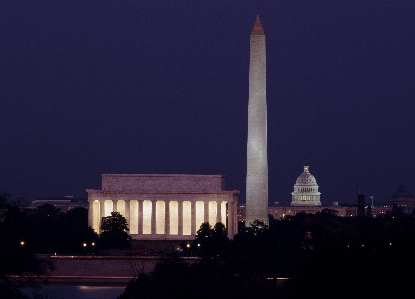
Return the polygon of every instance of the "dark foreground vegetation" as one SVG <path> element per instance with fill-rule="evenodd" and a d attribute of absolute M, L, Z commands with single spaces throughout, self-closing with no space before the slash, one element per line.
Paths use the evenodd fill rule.
<path fill-rule="evenodd" d="M 202 225 L 194 244 L 194 248 L 203 241 L 199 254 L 202 262 L 190 264 L 178 259 L 173 259 L 160 262 L 152 274 L 141 274 L 131 282 L 119 299 L 148 298 L 182 298 L 186 296 L 202 298 L 374 298 L 413 297 L 415 237 L 415 216 L 401 213 L 397 208 L 391 214 L 375 218 L 338 218 L 333 211 L 325 210 L 317 214 L 301 214 L 276 221 L 271 219 L 269 228 L 261 222 L 256 222 L 239 233 L 232 242 L 220 235 L 221 228 L 216 227 L 212 228 L 206 223 Z M 276 277 L 290 277 L 283 285 L 277 284 Z"/>
<path fill-rule="evenodd" d="M 87 226 L 87 209 L 77 208 L 63 214 L 53 206 L 47 205 L 31 210 L 23 210 L 14 202 L 10 202 L 8 194 L 0 194 L 0 298 L 28 298 L 21 293 L 21 289 L 29 287 L 35 291 L 40 288 L 40 283 L 44 282 L 40 277 L 53 270 L 53 265 L 43 259 L 38 259 L 34 254 L 79 253 L 95 250 L 89 245 L 99 237 L 92 229 Z"/>
<path fill-rule="evenodd" d="M 209 223 L 202 223 L 193 244 L 183 244 L 184 257 L 191 251 L 200 258 L 191 264 L 186 258 L 173 257 L 161 260 L 151 274 L 139 273 L 118 299 L 167 298 L 303 298 L 412 298 L 415 263 L 415 216 L 402 213 L 399 209 L 395 209 L 389 214 L 377 218 L 363 217 L 344 218 L 336 216 L 332 210 L 325 210 L 314 215 L 302 214 L 276 221 L 271 218 L 269 227 L 258 221 L 245 228 L 232 240 L 227 239 L 225 226 L 219 222 L 212 227 Z M 126 234 L 126 221 L 119 213 L 103 218 L 103 235 L 99 236 L 87 225 L 87 211 L 81 207 L 62 214 L 52 206 L 47 205 L 31 210 L 22 210 L 16 204 L 8 202 L 6 193 L 0 195 L 0 298 L 27 298 L 19 292 L 21 286 L 39 286 L 38 275 L 47 274 L 53 266 L 36 258 L 34 253 L 63 254 L 92 254 L 100 248 L 128 248 L 130 240 Z M 282 284 L 277 282 L 276 278 L 291 278 Z"/>

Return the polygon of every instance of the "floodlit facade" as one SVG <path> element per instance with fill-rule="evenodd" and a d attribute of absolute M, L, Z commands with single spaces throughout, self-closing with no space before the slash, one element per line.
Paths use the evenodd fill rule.
<path fill-rule="evenodd" d="M 267 211 L 268 203 L 268 172 L 267 149 L 267 114 L 266 91 L 266 58 L 265 35 L 258 15 L 257 17 L 250 36 L 250 56 L 249 79 L 248 129 L 247 146 L 247 164 L 246 187 L 246 222 L 250 223 L 257 219 L 268 223 L 268 215 Z"/>
<path fill-rule="evenodd" d="M 218 222 L 222 222 L 228 228 L 228 237 L 232 238 L 237 232 L 237 206 L 239 191 L 224 191 L 225 176 L 219 175 L 192 175 L 170 174 L 102 174 L 102 190 L 87 189 L 89 208 L 88 220 L 89 224 L 96 232 L 100 234 L 100 224 L 102 217 L 110 216 L 112 212 L 118 212 L 126 218 L 130 230 L 129 233 L 133 239 L 142 240 L 192 240 L 200 226 L 204 222 L 209 222 L 212 226 Z"/>
<path fill-rule="evenodd" d="M 321 206 L 320 195 L 321 194 L 318 190 L 318 186 L 315 178 L 309 171 L 309 167 L 306 159 L 304 166 L 304 170 L 302 174 L 298 177 L 294 186 L 294 192 L 292 192 L 292 199 L 291 206 Z"/>

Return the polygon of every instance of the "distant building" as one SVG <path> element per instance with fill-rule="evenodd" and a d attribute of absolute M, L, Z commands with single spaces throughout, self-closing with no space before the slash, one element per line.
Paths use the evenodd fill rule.
<path fill-rule="evenodd" d="M 294 216 L 299 213 L 315 214 L 315 213 L 323 211 L 325 209 L 329 209 L 334 211 L 337 216 L 342 217 L 356 217 L 358 214 L 358 209 L 357 205 L 339 205 L 337 202 L 330 206 L 318 206 L 312 207 L 302 206 L 286 206 L 274 205 L 268 206 L 268 214 L 272 216 L 275 219 L 282 219 L 288 216 Z M 370 209 L 370 213 L 373 218 L 379 215 L 383 215 L 391 211 L 391 207 L 385 206 L 375 206 Z M 238 208 L 238 222 L 245 222 L 245 205 L 241 204 Z M 365 215 L 368 215 L 368 207 L 364 207 Z"/>
<path fill-rule="evenodd" d="M 411 214 L 415 207 L 415 198 L 413 194 L 407 191 L 407 190 L 406 186 L 402 182 L 399 187 L 398 191 L 391 195 L 388 202 L 388 205 L 391 209 L 394 205 L 401 208 L 402 208 L 403 212 L 406 213 Z"/>
<path fill-rule="evenodd" d="M 62 197 L 41 197 L 35 200 L 30 204 L 28 208 L 36 208 L 45 204 L 49 204 L 54 206 L 59 209 L 60 209 L 61 212 L 66 212 L 72 209 L 77 207 L 88 208 L 88 202 L 87 198 L 76 198 L 73 196 L 66 196 Z"/>

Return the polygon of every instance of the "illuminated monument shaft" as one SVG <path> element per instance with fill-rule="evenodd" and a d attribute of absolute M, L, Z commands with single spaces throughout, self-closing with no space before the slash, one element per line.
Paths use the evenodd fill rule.
<path fill-rule="evenodd" d="M 267 150 L 267 115 L 266 92 L 266 60 L 265 37 L 259 16 L 257 16 L 250 38 L 250 57 L 249 80 L 248 130 L 247 147 L 247 166 L 246 189 L 246 225 L 257 219 L 268 223 L 268 173 Z"/>

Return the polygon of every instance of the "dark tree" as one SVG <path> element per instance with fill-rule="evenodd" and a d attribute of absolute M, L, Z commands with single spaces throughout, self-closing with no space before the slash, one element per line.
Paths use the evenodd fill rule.
<path fill-rule="evenodd" d="M 100 247 L 104 249 L 126 249 L 131 247 L 130 243 L 132 239 L 127 232 L 129 231 L 126 219 L 120 213 L 116 212 L 111 212 L 111 216 L 105 217 L 102 218 L 101 227 L 100 227 L 102 232 L 100 236 Z"/>
<path fill-rule="evenodd" d="M 245 228 L 246 232 L 253 235 L 257 235 L 258 233 L 262 233 L 269 228 L 267 224 L 264 222 L 260 220 L 256 219 Z"/>
<path fill-rule="evenodd" d="M 224 224 L 220 222 L 217 222 L 214 227 L 213 230 L 213 236 L 217 238 L 223 238 L 223 237 L 227 238 L 227 230 Z"/>
<path fill-rule="evenodd" d="M 204 239 L 202 238 L 210 238 L 212 235 L 214 231 L 212 227 L 209 223 L 210 222 L 206 222 L 202 223 L 199 229 L 196 233 L 196 238 L 202 240 Z"/>
<path fill-rule="evenodd" d="M 153 272 L 149 274 L 145 274 L 141 273 L 136 280 L 130 282 L 123 294 L 121 294 L 117 299 L 154 298 L 167 298 L 176 299 L 183 298 L 184 294 L 202 299 L 219 298 L 237 298 L 241 299 L 260 298 L 266 299 L 270 298 L 280 298 L 277 286 L 274 281 L 263 279 L 253 278 L 237 274 L 227 265 L 220 261 L 212 259 L 204 259 L 197 263 L 188 263 L 178 260 L 164 260 L 157 264 Z"/>
<path fill-rule="evenodd" d="M 210 251 L 212 240 L 212 236 L 214 233 L 214 231 L 212 227 L 209 223 L 210 222 L 206 222 L 202 223 L 199 229 L 196 234 L 196 238 L 193 247 L 197 247 L 198 253 L 202 256 L 210 256 Z"/>
<path fill-rule="evenodd" d="M 10 198 L 10 194 L 6 193 L 0 193 L 0 209 L 5 209 L 8 205 L 8 199 Z"/>
<path fill-rule="evenodd" d="M 175 261 L 166 261 L 156 267 L 154 272 L 148 275 L 142 274 L 126 288 L 126 292 L 118 298 L 178 298 L 183 296 L 183 290 L 191 294 L 197 294 L 201 298 L 223 297 L 236 298 L 300 298 L 304 297 L 333 298 L 350 298 L 358 294 L 362 297 L 392 298 L 398 296 L 404 297 L 411 293 L 413 276 L 407 270 L 415 268 L 415 261 L 409 258 L 415 250 L 415 216 L 391 214 L 374 218 L 362 217 L 338 217 L 328 209 L 320 213 L 314 214 L 301 213 L 276 221 L 269 229 L 264 223 L 255 222 L 231 241 L 220 245 L 221 255 L 216 259 L 209 258 L 201 259 L 198 263 L 186 264 Z M 198 231 L 197 239 L 213 248 L 215 236 L 223 235 L 223 226 L 217 223 L 213 229 L 208 223 L 203 223 Z M 292 278 L 280 287 L 270 278 L 287 277 Z"/>
<path fill-rule="evenodd" d="M 35 210 L 28 213 L 28 221 L 30 225 L 29 229 L 30 233 L 27 238 L 30 245 L 36 253 L 47 253 L 51 254 L 55 252 L 58 252 L 62 249 L 60 245 L 63 239 L 62 236 L 62 225 L 61 220 L 64 215 L 59 209 L 52 205 L 48 204 L 37 207 Z"/>
<path fill-rule="evenodd" d="M 60 247 L 59 252 L 70 252 L 74 253 L 85 252 L 92 253 L 96 252 L 99 238 L 99 236 L 92 228 L 88 226 L 88 210 L 82 207 L 78 207 L 68 211 L 68 212 L 62 215 L 60 223 L 61 223 L 61 230 L 66 232 L 65 238 L 60 238 Z"/>
<path fill-rule="evenodd" d="M 3 213 L 0 222 L 0 298 L 27 298 L 20 292 L 21 288 L 26 288 L 31 287 L 35 289 L 39 289 L 39 281 L 42 279 L 38 276 L 44 274 L 53 269 L 53 265 L 49 262 L 36 258 L 33 249 L 32 243 L 30 242 L 31 228 L 28 215 L 20 210 L 17 205 L 7 201 L 8 197 L 2 197 L 1 202 Z M 29 276 L 23 275 L 25 272 L 33 274 Z M 16 276 L 12 281 L 10 275 Z"/>
<path fill-rule="evenodd" d="M 220 255 L 227 246 L 229 240 L 227 236 L 227 231 L 225 225 L 220 222 L 216 223 L 214 228 L 207 222 L 201 224 L 200 228 L 197 232 L 195 241 L 193 247 L 197 249 L 201 257 L 211 257 Z"/>

